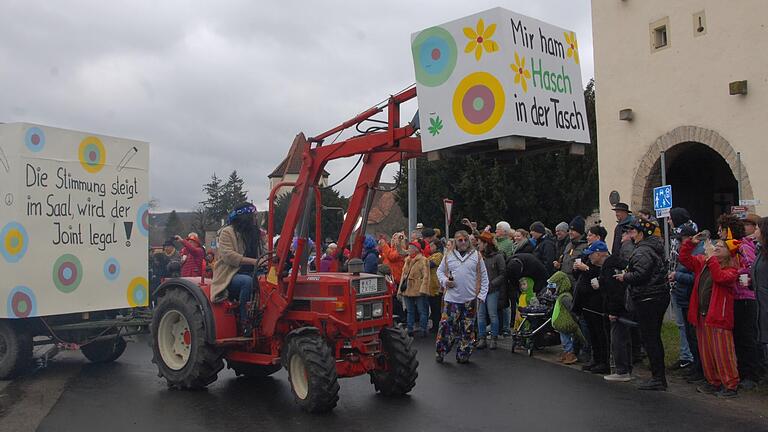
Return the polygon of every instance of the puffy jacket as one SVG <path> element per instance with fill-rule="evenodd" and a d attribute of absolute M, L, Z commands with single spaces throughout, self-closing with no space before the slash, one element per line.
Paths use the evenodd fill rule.
<path fill-rule="evenodd" d="M 663 293 L 668 291 L 667 280 L 666 281 L 667 268 L 663 258 L 664 254 L 664 249 L 662 241 L 659 237 L 653 236 L 649 236 L 638 243 L 629 260 L 627 271 L 624 276 L 624 282 L 629 285 L 630 294 L 633 299 L 643 298 Z"/>
<path fill-rule="evenodd" d="M 503 252 L 492 252 L 483 254 L 484 261 L 489 280 L 489 293 L 492 293 L 504 288 L 506 285 L 506 263 Z"/>
<path fill-rule="evenodd" d="M 366 273 L 376 274 L 378 269 L 379 259 L 379 255 L 377 249 L 368 249 L 363 253 L 364 271 Z"/>
<path fill-rule="evenodd" d="M 404 264 L 404 256 L 402 256 L 396 247 L 393 247 L 389 244 L 383 244 L 381 253 L 384 263 L 390 267 L 391 273 L 393 278 L 398 285 L 400 282 Z"/>
<path fill-rule="evenodd" d="M 406 257 L 402 273 L 403 279 L 407 278 L 407 288 L 402 294 L 407 297 L 417 297 L 421 295 L 430 295 L 430 272 L 427 258 L 420 253 L 415 255 Z M 400 285 L 404 282 L 401 280 Z"/>
<path fill-rule="evenodd" d="M 698 324 L 699 309 L 698 292 L 700 276 L 705 267 L 709 269 L 712 279 L 712 290 L 708 309 L 705 320 L 705 325 L 717 328 L 732 330 L 734 325 L 734 291 L 738 276 L 738 269 L 734 267 L 721 267 L 720 262 L 714 257 L 708 259 L 704 256 L 693 256 L 692 252 L 695 246 L 692 241 L 688 240 L 683 243 L 680 252 L 679 261 L 696 274 L 688 314 L 688 321 L 695 326 Z"/>
<path fill-rule="evenodd" d="M 184 246 L 182 255 L 188 257 L 184 261 L 181 268 L 181 277 L 196 277 L 201 276 L 203 263 L 205 259 L 205 250 L 196 242 L 185 240 L 181 240 L 181 242 Z"/>
<path fill-rule="evenodd" d="M 556 252 L 556 245 L 554 240 L 549 236 L 544 235 L 536 243 L 533 253 L 544 265 L 547 271 L 547 275 L 550 276 L 555 273 L 553 262 L 557 259 Z"/>

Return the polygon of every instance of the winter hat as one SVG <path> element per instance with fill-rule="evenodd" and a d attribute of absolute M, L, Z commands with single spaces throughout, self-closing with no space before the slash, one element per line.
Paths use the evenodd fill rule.
<path fill-rule="evenodd" d="M 530 231 L 532 232 L 536 232 L 542 234 L 542 235 L 546 233 L 546 229 L 543 223 L 538 221 L 535 221 L 530 227 Z"/>
<path fill-rule="evenodd" d="M 586 223 L 583 217 L 577 215 L 574 218 L 571 222 L 569 226 L 570 230 L 576 231 L 577 232 L 581 234 L 585 234 L 585 225 Z"/>
<path fill-rule="evenodd" d="M 658 226 L 649 221 L 644 219 L 638 219 L 629 227 L 643 233 L 645 237 L 649 237 L 653 235 Z"/>
<path fill-rule="evenodd" d="M 376 248 L 377 244 L 376 240 L 375 239 L 372 235 L 366 235 L 363 244 L 364 249 L 367 250 L 372 250 Z"/>
<path fill-rule="evenodd" d="M 494 243 L 494 235 L 489 232 L 484 231 L 480 234 L 479 239 L 481 241 L 483 241 L 487 243 L 492 244 Z"/>
<path fill-rule="evenodd" d="M 413 246 L 417 249 L 419 253 L 422 253 L 422 248 L 419 242 L 415 241 L 409 243 L 409 246 Z"/>
<path fill-rule="evenodd" d="M 569 229 L 569 224 L 563 221 L 556 225 L 555 231 L 560 231 L 567 232 Z"/>
<path fill-rule="evenodd" d="M 422 232 L 423 237 L 431 237 L 435 236 L 435 230 L 431 228 L 424 228 Z"/>
<path fill-rule="evenodd" d="M 678 207 L 670 209 L 670 217 L 675 227 L 682 225 L 687 222 L 691 219 L 689 212 L 684 208 Z"/>
<path fill-rule="evenodd" d="M 567 292 L 571 292 L 572 285 L 570 280 L 567 275 L 563 271 L 558 271 L 551 276 L 546 282 L 551 283 L 557 286 L 557 295 Z"/>

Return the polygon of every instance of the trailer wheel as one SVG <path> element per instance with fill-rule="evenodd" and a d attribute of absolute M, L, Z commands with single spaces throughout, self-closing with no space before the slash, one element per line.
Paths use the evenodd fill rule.
<path fill-rule="evenodd" d="M 107 363 L 117 360 L 124 352 L 127 345 L 125 339 L 121 336 L 116 336 L 114 339 L 102 340 L 90 343 L 81 347 L 81 351 L 86 358 L 91 362 L 96 363 Z"/>
<path fill-rule="evenodd" d="M 386 396 L 401 396 L 407 394 L 413 389 L 418 375 L 417 368 L 419 363 L 416 357 L 417 351 L 411 347 L 413 339 L 402 329 L 386 328 L 381 333 L 383 351 L 386 358 L 386 368 L 381 370 L 375 370 L 370 373 L 372 382 L 376 391 Z"/>
<path fill-rule="evenodd" d="M 288 371 L 291 387 L 297 404 L 306 411 L 313 413 L 327 412 L 333 409 L 337 404 L 339 387 L 334 354 L 326 342 L 317 334 L 297 335 L 290 339 L 284 365 Z"/>
<path fill-rule="evenodd" d="M 0 320 L 0 379 L 8 379 L 18 375 L 30 366 L 32 358 L 32 337 L 18 326 L 14 326 L 8 320 Z"/>
<path fill-rule="evenodd" d="M 182 288 L 170 288 L 159 295 L 151 326 L 153 355 L 152 361 L 158 366 L 158 376 L 166 378 L 169 386 L 182 389 L 198 389 L 206 387 L 217 379 L 218 373 L 224 366 L 222 355 L 215 346 L 206 342 L 203 316 L 200 306 L 192 295 Z"/>
<path fill-rule="evenodd" d="M 227 360 L 227 364 L 228 368 L 233 369 L 235 373 L 239 378 L 241 376 L 249 378 L 263 378 L 271 375 L 279 371 L 282 367 L 279 365 L 260 365 L 238 362 Z"/>

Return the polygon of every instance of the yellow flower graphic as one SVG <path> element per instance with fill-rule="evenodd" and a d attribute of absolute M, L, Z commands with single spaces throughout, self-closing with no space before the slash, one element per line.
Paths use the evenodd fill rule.
<path fill-rule="evenodd" d="M 523 91 L 527 93 L 527 84 L 526 80 L 531 79 L 531 75 L 530 71 L 526 68 L 525 64 L 526 60 L 525 57 L 520 57 L 516 51 L 515 53 L 515 64 L 510 65 L 515 74 L 514 80 L 515 84 L 521 84 Z"/>
<path fill-rule="evenodd" d="M 567 53 L 567 57 L 569 58 L 573 57 L 576 64 L 579 64 L 579 60 L 578 43 L 574 32 L 565 32 L 564 34 L 567 47 L 568 45 Z"/>
<path fill-rule="evenodd" d="M 496 31 L 496 24 L 494 23 L 485 28 L 483 19 L 479 19 L 475 29 L 468 27 L 462 28 L 465 35 L 469 40 L 465 48 L 465 53 L 469 53 L 475 50 L 475 56 L 478 62 L 481 58 L 484 50 L 489 53 L 499 51 L 499 46 L 497 42 L 490 39 Z"/>

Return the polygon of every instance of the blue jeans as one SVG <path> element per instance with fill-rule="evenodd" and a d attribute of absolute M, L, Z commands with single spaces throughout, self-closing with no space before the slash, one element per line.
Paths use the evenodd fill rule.
<path fill-rule="evenodd" d="M 568 353 L 572 353 L 574 350 L 574 344 L 573 337 L 570 335 L 562 333 L 559 333 L 560 335 L 561 342 L 563 349 L 564 352 Z"/>
<path fill-rule="evenodd" d="M 689 345 L 686 334 L 686 318 L 683 313 L 681 308 L 678 303 L 676 296 L 673 295 L 672 305 L 675 318 L 675 322 L 679 330 L 680 348 L 679 361 L 685 361 L 692 362 L 694 358 Z"/>
<path fill-rule="evenodd" d="M 477 318 L 479 331 L 478 332 L 478 339 L 485 337 L 487 331 L 486 320 L 486 313 L 490 316 L 491 336 L 495 338 L 499 335 L 499 327 L 498 304 L 499 292 L 497 291 L 492 293 L 488 293 L 485 302 L 480 302 L 479 311 Z"/>
<path fill-rule="evenodd" d="M 417 312 L 419 316 L 419 325 L 421 330 L 426 333 L 428 329 L 429 309 L 428 297 L 424 296 L 412 297 L 404 296 L 407 310 L 407 330 L 409 333 L 413 332 Z"/>
<path fill-rule="evenodd" d="M 244 323 L 247 318 L 247 302 L 250 301 L 252 293 L 253 281 L 251 276 L 244 274 L 236 274 L 230 282 L 227 288 L 228 289 L 230 298 L 239 300 L 239 311 L 241 324 Z"/>
<path fill-rule="evenodd" d="M 507 307 L 502 309 L 501 325 L 501 329 L 500 329 L 502 333 L 506 332 L 510 332 L 512 321 L 513 310 L 512 307 Z M 511 303 L 516 306 L 515 302 Z"/>

